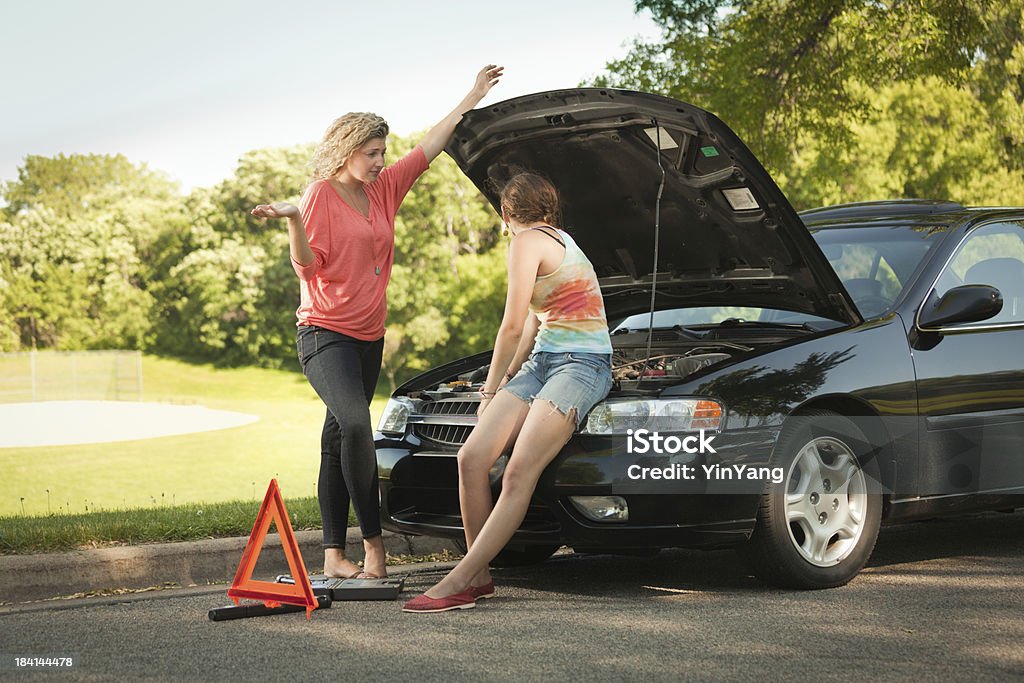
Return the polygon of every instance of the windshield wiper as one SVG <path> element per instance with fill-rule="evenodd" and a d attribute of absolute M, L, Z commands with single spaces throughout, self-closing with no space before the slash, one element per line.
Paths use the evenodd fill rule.
<path fill-rule="evenodd" d="M 801 329 L 811 331 L 819 331 L 824 328 L 817 327 L 807 322 L 798 323 L 796 322 L 791 323 L 764 321 L 753 321 L 740 318 L 731 317 L 723 320 L 715 326 L 719 328 L 726 327 L 760 327 L 778 329 L 792 329 L 797 330 Z"/>
<path fill-rule="evenodd" d="M 678 332 L 692 339 L 699 339 L 703 337 L 702 332 L 678 325 L 668 326 L 648 328 L 647 327 L 639 328 L 619 328 L 611 333 L 613 336 L 631 333 L 662 331 L 668 330 Z"/>

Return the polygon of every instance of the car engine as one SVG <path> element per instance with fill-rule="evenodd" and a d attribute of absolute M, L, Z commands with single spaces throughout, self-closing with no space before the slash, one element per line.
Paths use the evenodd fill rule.
<path fill-rule="evenodd" d="M 754 347 L 723 341 L 709 343 L 692 340 L 652 346 L 650 357 L 646 355 L 646 343 L 633 344 L 635 334 L 613 337 L 612 373 L 613 381 L 612 392 L 627 391 L 659 390 L 751 350 Z M 422 397 L 437 400 L 461 394 L 461 399 L 475 397 L 483 387 L 489 366 L 484 366 L 476 370 L 462 374 L 453 379 L 441 383 L 421 393 Z"/>

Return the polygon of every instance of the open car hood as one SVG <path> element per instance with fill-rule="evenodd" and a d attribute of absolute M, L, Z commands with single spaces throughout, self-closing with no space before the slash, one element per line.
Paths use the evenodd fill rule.
<path fill-rule="evenodd" d="M 562 224 L 593 262 L 610 308 L 635 293 L 650 292 L 654 258 L 656 209 L 663 168 L 665 183 L 661 199 L 657 288 L 665 297 L 657 306 L 746 306 L 797 311 L 852 324 L 861 318 L 835 273 L 784 195 L 743 142 L 717 117 L 695 106 L 660 96 L 624 90 L 583 88 L 530 94 L 466 113 L 446 150 L 498 211 L 500 187 L 515 173 L 530 169 L 551 179 L 561 193 Z"/>

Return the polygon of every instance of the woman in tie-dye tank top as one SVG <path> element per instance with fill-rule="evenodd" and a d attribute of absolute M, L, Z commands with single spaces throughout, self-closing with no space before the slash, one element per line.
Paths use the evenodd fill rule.
<path fill-rule="evenodd" d="M 488 570 L 489 563 L 510 539 L 523 520 L 538 479 L 592 407 L 606 396 L 611 386 L 611 345 L 602 296 L 592 264 L 568 234 L 558 228 L 558 193 L 548 180 L 531 173 L 519 173 L 508 182 L 501 194 L 501 214 L 507 230 L 512 236 L 508 260 L 508 294 L 478 412 L 479 422 L 458 454 L 461 509 L 468 553 L 442 581 L 402 607 L 407 612 L 435 612 L 474 607 L 477 600 L 494 596 L 495 588 Z M 492 502 L 488 472 L 510 443 L 514 443 L 503 477 L 502 491 L 496 503 Z"/>

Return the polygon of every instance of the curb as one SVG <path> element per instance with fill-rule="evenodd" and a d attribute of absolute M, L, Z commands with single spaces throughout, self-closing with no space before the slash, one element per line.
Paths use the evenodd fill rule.
<path fill-rule="evenodd" d="M 160 543 L 58 553 L 0 556 L 0 602 L 16 603 L 104 590 L 144 588 L 167 584 L 186 586 L 229 581 L 233 579 L 249 537 L 233 537 L 190 542 Z M 451 539 L 402 535 L 385 531 L 383 535 L 386 552 L 391 555 L 426 555 L 445 552 L 462 554 Z M 289 572 L 279 534 L 268 534 L 254 573 L 261 578 Z M 317 573 L 323 567 L 322 533 L 319 529 L 294 533 L 309 574 Z M 350 560 L 359 561 L 364 555 L 359 528 L 348 528 L 345 553 Z"/>

